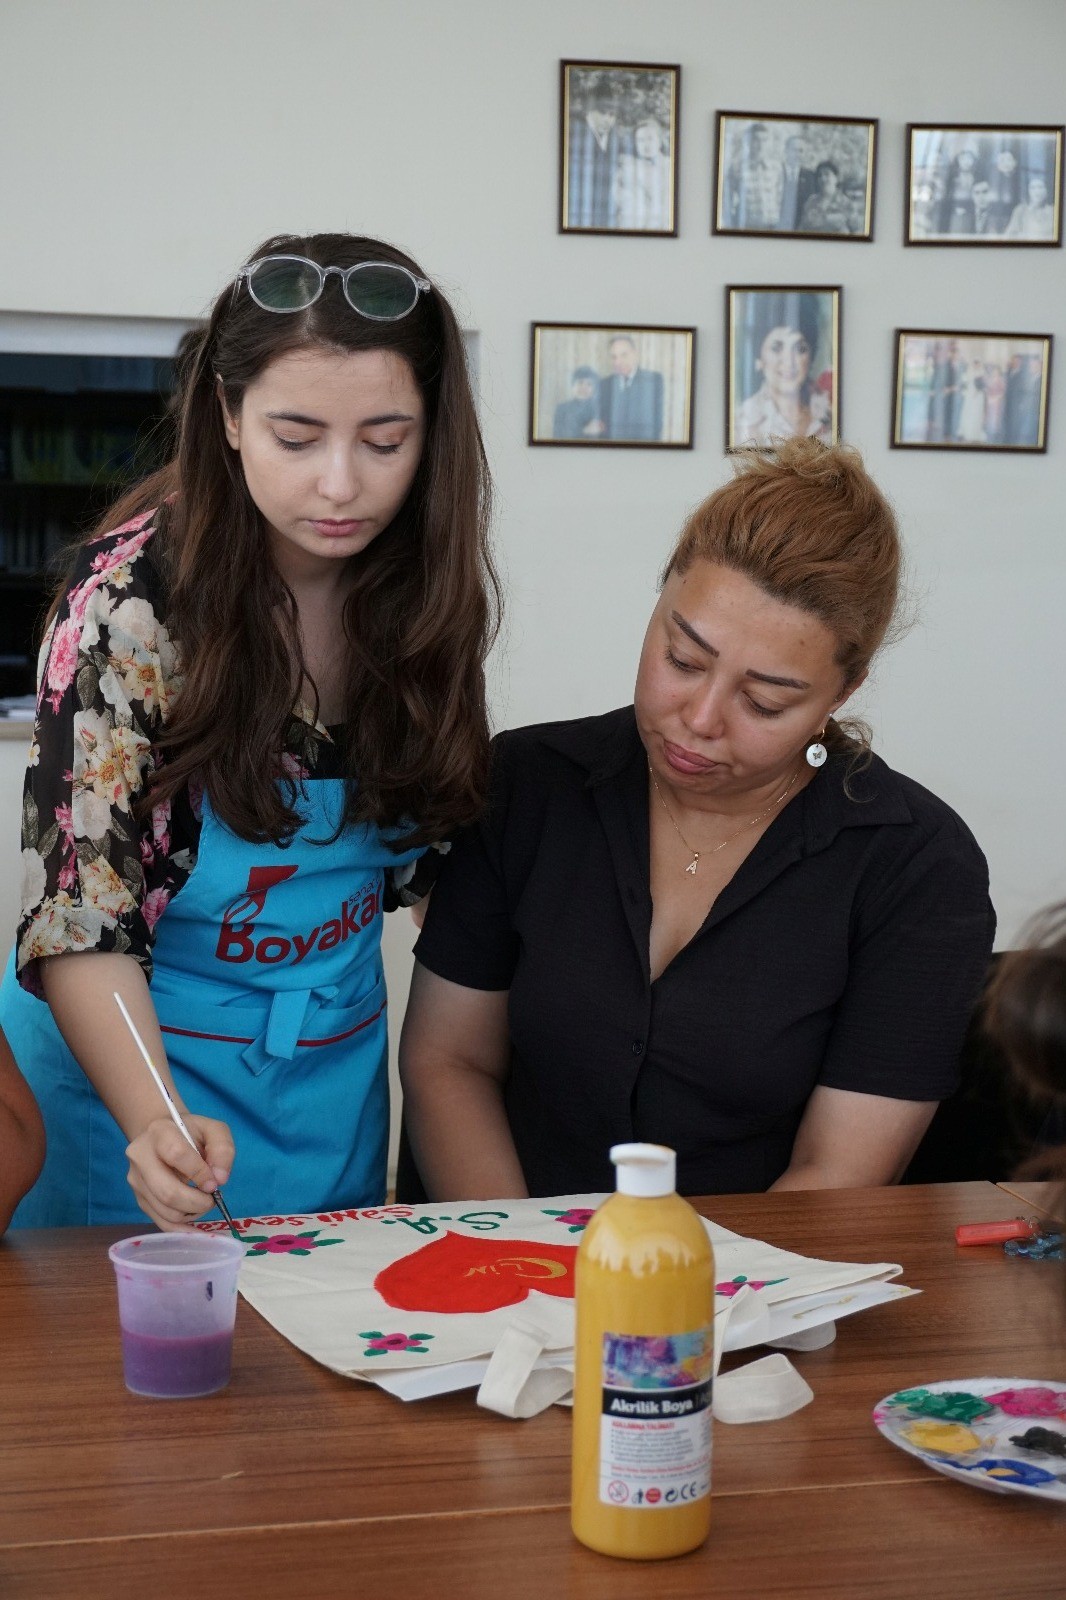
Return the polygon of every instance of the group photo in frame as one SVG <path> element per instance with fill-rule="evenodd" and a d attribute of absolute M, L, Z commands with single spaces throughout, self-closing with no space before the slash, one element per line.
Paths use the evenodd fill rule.
<path fill-rule="evenodd" d="M 750 113 L 720 111 L 717 116 L 715 167 L 716 183 L 711 229 L 714 233 L 863 240 L 872 240 L 877 119 Z"/>
<path fill-rule="evenodd" d="M 677 235 L 678 143 L 681 68 L 676 65 L 653 65 L 562 60 L 561 64 L 560 121 L 560 232 L 606 233 L 669 236 Z"/>
<path fill-rule="evenodd" d="M 694 327 L 652 327 L 621 324 L 533 323 L 532 328 L 530 421 L 529 444 L 602 447 L 691 448 L 695 346 Z"/>
<path fill-rule="evenodd" d="M 727 362 L 726 367 L 726 450 L 731 452 L 751 445 L 762 446 L 782 437 L 812 436 L 832 445 L 840 439 L 840 398 L 839 394 L 841 290 L 840 286 L 731 286 L 726 289 Z"/>
<path fill-rule="evenodd" d="M 907 128 L 907 159 L 905 243 L 911 245 L 1061 246 L 1062 234 L 1063 127 L 1028 126 L 909 124 Z"/>
<path fill-rule="evenodd" d="M 892 447 L 919 448 L 1044 452 L 1047 447 L 1047 418 L 1052 340 L 1050 335 L 896 329 Z"/>

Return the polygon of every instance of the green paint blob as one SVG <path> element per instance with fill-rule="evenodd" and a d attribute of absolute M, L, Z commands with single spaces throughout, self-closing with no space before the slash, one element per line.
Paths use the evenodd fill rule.
<path fill-rule="evenodd" d="M 927 1389 L 920 1388 L 898 1392 L 889 1403 L 895 1406 L 906 1406 L 913 1414 L 948 1421 L 967 1423 L 981 1417 L 991 1415 L 997 1408 L 984 1399 L 964 1391 L 932 1392 Z"/>

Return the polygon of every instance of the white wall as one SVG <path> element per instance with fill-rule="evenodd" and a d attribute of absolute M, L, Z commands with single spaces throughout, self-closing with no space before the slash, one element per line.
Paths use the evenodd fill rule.
<path fill-rule="evenodd" d="M 626 700 L 658 568 L 685 511 L 723 479 L 723 285 L 753 281 L 843 284 L 843 429 L 895 501 L 906 534 L 920 622 L 884 661 L 863 701 L 885 756 L 959 808 L 988 853 L 1004 945 L 1028 913 L 1066 887 L 1066 753 L 1060 695 L 1066 468 L 1066 376 L 1053 374 L 1048 455 L 1021 457 L 888 451 L 893 327 L 898 325 L 1064 332 L 1066 260 L 1062 251 L 903 249 L 903 124 L 913 121 L 1062 121 L 1066 10 L 1060 0 L 822 0 L 816 7 L 798 0 L 672 0 L 626 9 L 609 0 L 449 0 L 5 0 L 0 6 L 1 310 L 195 317 L 252 246 L 272 231 L 337 228 L 375 233 L 404 245 L 454 298 L 464 325 L 480 331 L 483 426 L 498 485 L 498 546 L 509 595 L 507 633 L 491 669 L 498 724 L 598 711 Z M 680 238 L 669 240 L 560 236 L 556 231 L 558 63 L 563 56 L 682 64 Z M 531 450 L 526 444 L 530 320 L 694 324 L 699 330 L 693 452 Z M 710 237 L 713 117 L 717 108 L 880 118 L 874 244 Z M 387 940 L 395 1016 L 402 1008 L 409 931 L 397 924 Z"/>

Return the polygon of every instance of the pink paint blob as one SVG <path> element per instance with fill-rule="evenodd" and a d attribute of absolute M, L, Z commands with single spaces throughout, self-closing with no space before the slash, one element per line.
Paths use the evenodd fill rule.
<path fill-rule="evenodd" d="M 1042 1386 L 1031 1386 L 1001 1391 L 984 1397 L 989 1404 L 997 1406 L 1007 1414 L 1015 1417 L 1059 1416 L 1066 1417 L 1066 1393 Z"/>

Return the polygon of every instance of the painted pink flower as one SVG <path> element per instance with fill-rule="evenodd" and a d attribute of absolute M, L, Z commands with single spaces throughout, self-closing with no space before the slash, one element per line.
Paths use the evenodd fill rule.
<path fill-rule="evenodd" d="M 998 1407 L 1008 1415 L 1020 1417 L 1033 1417 L 1042 1416 L 1066 1418 L 1066 1393 L 1041 1386 L 1034 1386 L 1007 1390 L 985 1396 L 987 1402 Z"/>
<path fill-rule="evenodd" d="M 364 1356 L 382 1355 L 401 1351 L 422 1354 L 426 1353 L 425 1342 L 435 1337 L 429 1333 L 415 1333 L 409 1334 L 397 1333 L 385 1335 L 376 1330 L 360 1333 L 359 1337 L 367 1341 L 367 1345 L 363 1352 Z"/>
<path fill-rule="evenodd" d="M 288 1253 L 296 1249 L 302 1248 L 300 1235 L 289 1235 L 279 1234 L 266 1239 L 263 1244 L 263 1253 Z"/>
<path fill-rule="evenodd" d="M 344 1241 L 337 1239 L 321 1239 L 316 1236 L 322 1230 L 311 1230 L 297 1234 L 281 1234 L 256 1236 L 246 1234 L 243 1239 L 253 1247 L 247 1253 L 254 1256 L 261 1256 L 271 1254 L 306 1256 L 314 1249 Z"/>
<path fill-rule="evenodd" d="M 715 1293 L 721 1297 L 732 1298 L 745 1286 L 755 1291 L 787 1280 L 781 1278 L 774 1280 L 748 1280 L 745 1275 L 740 1275 L 731 1280 L 720 1282 L 715 1285 Z"/>
<path fill-rule="evenodd" d="M 77 872 L 76 857 L 72 854 L 64 862 L 57 875 L 57 889 L 68 892 L 73 890 L 78 881 Z"/>
<path fill-rule="evenodd" d="M 594 1214 L 594 1208 L 572 1207 L 564 1211 L 558 1211 L 544 1208 L 544 1214 L 553 1217 L 571 1232 L 583 1231 Z"/>

